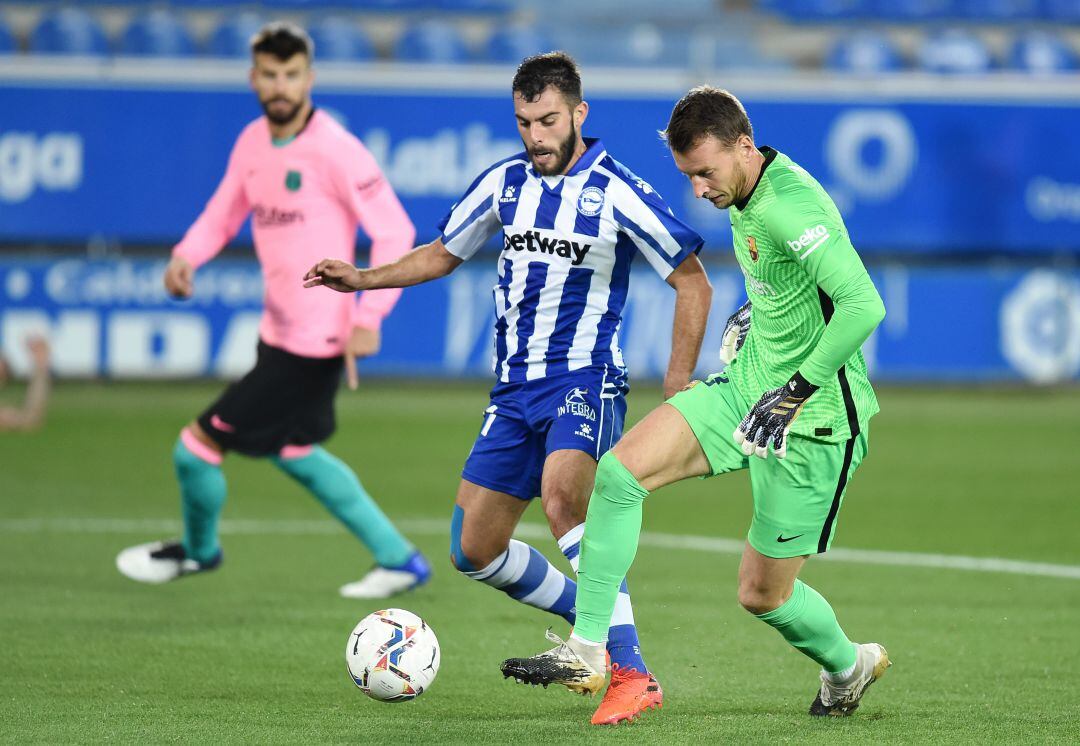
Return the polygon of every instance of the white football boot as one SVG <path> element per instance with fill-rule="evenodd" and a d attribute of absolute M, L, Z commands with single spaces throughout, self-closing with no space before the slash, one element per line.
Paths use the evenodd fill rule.
<path fill-rule="evenodd" d="M 876 643 L 857 644 L 857 655 L 855 669 L 850 679 L 843 683 L 834 683 L 824 671 L 821 672 L 821 688 L 809 711 L 812 716 L 828 716 L 841 717 L 848 716 L 858 708 L 861 698 L 868 687 L 881 677 L 892 664 L 884 647 Z"/>
<path fill-rule="evenodd" d="M 513 658 L 505 660 L 500 667 L 504 677 L 512 677 L 520 682 L 533 685 L 560 684 L 575 692 L 591 695 L 596 693 L 605 685 L 606 647 L 602 644 L 589 645 L 572 637 L 565 642 L 548 629 L 545 636 L 557 647 L 527 658 Z"/>
<path fill-rule="evenodd" d="M 374 566 L 361 580 L 342 586 L 338 591 L 342 597 L 354 599 L 379 599 L 388 598 L 423 585 L 431 576 L 431 567 L 421 553 L 415 552 L 403 565 L 395 567 Z"/>
<path fill-rule="evenodd" d="M 159 541 L 130 547 L 120 552 L 116 558 L 116 567 L 125 576 L 136 581 L 151 584 L 162 584 L 184 576 L 212 570 L 220 566 L 223 560 L 223 554 L 220 550 L 212 560 L 202 563 L 186 557 L 182 543 L 178 541 Z"/>

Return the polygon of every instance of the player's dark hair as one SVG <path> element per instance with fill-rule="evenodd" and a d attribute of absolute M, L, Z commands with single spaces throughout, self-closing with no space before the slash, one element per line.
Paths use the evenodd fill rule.
<path fill-rule="evenodd" d="M 752 126 L 741 102 L 731 92 L 702 84 L 692 89 L 677 102 L 672 111 L 667 128 L 660 135 L 676 153 L 685 153 L 707 136 L 715 137 L 723 146 L 733 145 L 743 134 L 753 139 Z"/>
<path fill-rule="evenodd" d="M 265 24 L 252 38 L 250 44 L 252 55 L 261 54 L 269 54 L 281 61 L 286 61 L 298 53 L 307 56 L 310 62 L 314 56 L 314 43 L 305 30 L 296 24 L 278 21 Z"/>
<path fill-rule="evenodd" d="M 570 55 L 560 50 L 528 57 L 518 67 L 512 83 L 512 92 L 520 94 L 526 102 L 532 102 L 538 99 L 547 87 L 553 87 L 562 94 L 567 103 L 574 107 L 582 102 L 582 85 L 579 71 L 576 63 Z"/>

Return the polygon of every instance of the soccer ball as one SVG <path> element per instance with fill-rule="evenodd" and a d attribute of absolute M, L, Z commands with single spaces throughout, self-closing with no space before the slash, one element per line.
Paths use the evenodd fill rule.
<path fill-rule="evenodd" d="M 345 653 L 349 674 L 362 692 L 373 699 L 386 702 L 400 702 L 415 699 L 428 689 L 436 676 L 440 662 L 440 647 L 433 630 L 418 616 L 403 609 L 388 609 L 374 612 L 359 622 L 350 634 Z"/>

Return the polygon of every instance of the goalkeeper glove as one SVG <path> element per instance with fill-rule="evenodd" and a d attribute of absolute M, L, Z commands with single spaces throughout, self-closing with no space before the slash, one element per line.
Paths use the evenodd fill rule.
<path fill-rule="evenodd" d="M 751 317 L 751 303 L 749 300 L 728 318 L 724 331 L 720 351 L 720 359 L 726 365 L 732 362 L 741 348 L 750 329 Z"/>
<path fill-rule="evenodd" d="M 765 392 L 744 418 L 733 434 L 734 439 L 741 447 L 744 454 L 766 458 L 770 442 L 776 457 L 781 459 L 786 456 L 786 438 L 792 423 L 807 400 L 819 387 L 809 382 L 797 371 L 784 386 Z"/>

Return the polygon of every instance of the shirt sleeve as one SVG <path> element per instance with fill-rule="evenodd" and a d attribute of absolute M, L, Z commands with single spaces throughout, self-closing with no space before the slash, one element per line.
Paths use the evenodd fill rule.
<path fill-rule="evenodd" d="M 831 317 L 826 307 L 826 328 L 814 349 L 800 366 L 799 371 L 807 381 L 818 386 L 825 385 L 862 345 L 886 315 L 883 302 L 852 243 L 839 216 L 813 203 L 777 200 L 766 216 L 766 225 L 771 237 L 813 280 L 832 307 Z"/>
<path fill-rule="evenodd" d="M 689 255 L 699 253 L 703 246 L 703 238 L 675 216 L 660 195 L 641 179 L 630 182 L 622 182 L 624 188 L 618 189 L 613 207 L 613 218 L 623 232 L 629 236 L 639 251 L 659 275 L 666 279 Z"/>
<path fill-rule="evenodd" d="M 240 157 L 243 139 L 242 134 L 234 146 L 223 178 L 201 214 L 188 230 L 181 241 L 174 247 L 173 256 L 184 258 L 196 268 L 208 262 L 221 251 L 239 230 L 250 211 L 250 206 L 244 189 Z"/>
<path fill-rule="evenodd" d="M 495 233 L 501 225 L 495 197 L 498 193 L 505 170 L 500 163 L 479 175 L 438 225 L 442 242 L 450 253 L 463 260 L 471 258 Z"/>
<path fill-rule="evenodd" d="M 372 154 L 357 140 L 352 140 L 346 157 L 336 161 L 335 184 L 341 198 L 357 222 L 371 240 L 370 265 L 376 266 L 393 262 L 413 249 L 416 232 L 414 226 Z M 352 325 L 377 330 L 386 316 L 392 311 L 402 292 L 399 287 L 364 291 L 354 309 Z"/>

